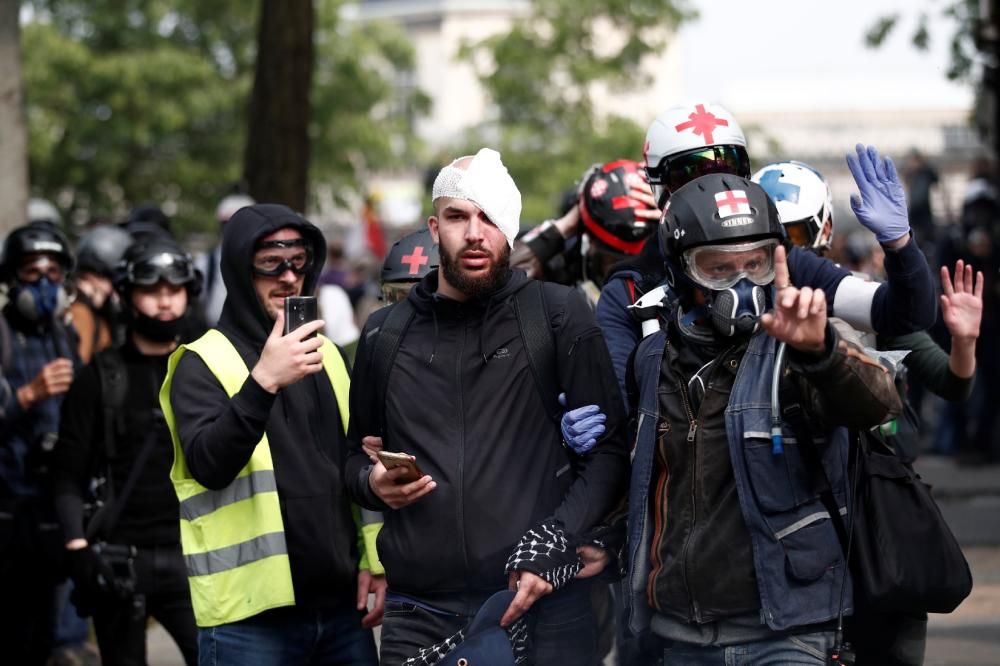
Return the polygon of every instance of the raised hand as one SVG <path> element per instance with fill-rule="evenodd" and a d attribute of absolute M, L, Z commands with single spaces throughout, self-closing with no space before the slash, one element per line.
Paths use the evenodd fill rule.
<path fill-rule="evenodd" d="M 940 297 L 943 320 L 954 340 L 973 340 L 978 339 L 982 317 L 984 277 L 982 272 L 978 272 L 973 280 L 973 268 L 960 260 L 955 265 L 954 281 L 952 280 L 947 267 L 943 265 L 940 270 L 943 293 Z"/>
<path fill-rule="evenodd" d="M 650 185 L 644 176 L 631 182 L 629 195 L 633 199 L 645 204 L 646 208 L 635 208 L 635 215 L 637 219 L 653 221 L 654 223 L 659 221 L 661 217 L 661 212 L 657 204 Z"/>
<path fill-rule="evenodd" d="M 856 156 L 848 154 L 846 157 L 848 166 L 858 187 L 860 195 L 852 194 L 850 198 L 851 206 L 860 223 L 874 233 L 879 242 L 885 244 L 902 238 L 908 234 L 910 230 L 904 189 L 891 158 L 881 158 L 874 146 L 865 147 L 861 144 L 856 144 Z"/>
<path fill-rule="evenodd" d="M 774 283 L 776 290 L 774 310 L 761 316 L 760 324 L 769 335 L 799 351 L 818 354 L 823 351 L 825 343 L 827 316 L 826 296 L 822 290 L 805 287 L 799 289 L 792 285 L 790 281 L 786 255 L 784 247 L 779 245 L 775 251 L 775 278 Z"/>
<path fill-rule="evenodd" d="M 287 335 L 283 335 L 284 321 L 283 311 L 278 310 L 275 324 L 262 350 L 261 355 L 251 374 L 260 386 L 272 394 L 279 390 L 298 381 L 307 375 L 322 371 L 322 356 L 319 350 L 323 342 L 317 337 L 304 339 L 323 328 L 324 324 L 323 319 L 306 323 L 292 331 Z"/>

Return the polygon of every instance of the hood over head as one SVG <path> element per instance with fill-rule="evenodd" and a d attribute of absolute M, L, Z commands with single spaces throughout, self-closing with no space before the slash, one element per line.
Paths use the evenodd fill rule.
<path fill-rule="evenodd" d="M 252 260 L 259 240 L 282 228 L 297 229 L 311 247 L 313 258 L 312 264 L 305 274 L 301 296 L 313 295 L 322 269 L 326 250 L 325 238 L 317 227 L 286 206 L 277 204 L 256 204 L 242 208 L 234 214 L 224 228 L 223 233 L 220 268 L 227 294 L 218 326 L 222 331 L 258 345 L 263 344 L 275 324 L 258 298 L 253 281 Z"/>

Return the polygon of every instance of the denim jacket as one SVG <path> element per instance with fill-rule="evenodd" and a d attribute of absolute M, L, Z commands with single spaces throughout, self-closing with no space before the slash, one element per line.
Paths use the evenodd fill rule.
<path fill-rule="evenodd" d="M 770 389 L 777 343 L 772 337 L 760 332 L 752 338 L 739 367 L 725 416 L 730 453 L 742 514 L 751 535 L 755 569 L 760 595 L 762 621 L 776 631 L 835 619 L 842 601 L 845 614 L 852 612 L 851 582 L 844 580 L 846 569 L 835 527 L 813 484 L 814 472 L 800 452 L 799 444 L 787 426 L 784 430 L 784 453 L 776 455 L 772 452 Z M 651 489 L 659 407 L 657 391 L 666 335 L 662 330 L 642 340 L 634 358 L 638 400 L 636 441 L 634 446 L 629 500 L 626 591 L 630 631 L 638 634 L 648 629 L 652 612 L 646 596 L 652 533 Z M 842 515 L 847 513 L 847 474 L 848 436 L 846 428 L 833 428 L 814 442 Z"/>

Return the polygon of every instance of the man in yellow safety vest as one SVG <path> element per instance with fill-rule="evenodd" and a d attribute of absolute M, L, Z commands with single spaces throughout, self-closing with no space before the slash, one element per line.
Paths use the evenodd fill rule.
<path fill-rule="evenodd" d="M 175 457 L 171 475 L 180 502 L 181 536 L 199 635 L 199 653 L 213 655 L 215 664 L 377 664 L 371 627 L 381 621 L 385 584 L 374 547 L 378 514 L 364 515 L 350 504 L 341 480 L 348 422 L 349 368 L 339 348 L 318 334 L 324 323 L 318 319 L 284 334 L 284 298 L 314 293 L 326 245 L 320 230 L 284 205 L 258 204 L 239 209 L 224 229 L 220 270 L 228 292 L 217 327 L 192 344 L 182 346 L 172 355 L 160 399 L 173 438 Z M 373 610 L 366 610 L 369 592 L 376 594 Z"/>

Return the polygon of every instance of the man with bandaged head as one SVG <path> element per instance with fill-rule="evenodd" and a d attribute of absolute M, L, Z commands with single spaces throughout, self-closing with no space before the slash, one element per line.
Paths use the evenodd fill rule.
<path fill-rule="evenodd" d="M 510 250 L 519 227 L 521 196 L 496 151 L 485 149 L 445 166 L 435 180 L 429 229 L 440 250 L 440 268 L 429 273 L 403 301 L 372 314 L 362 335 L 352 381 L 347 484 L 357 503 L 385 513 L 378 549 L 390 583 L 380 649 L 383 664 L 434 664 L 461 642 L 470 619 L 488 597 L 504 589 L 517 591 L 499 622 L 509 630 L 517 659 L 593 664 L 595 636 L 589 601 L 591 577 L 607 564 L 596 527 L 623 492 L 628 468 L 623 408 L 607 348 L 584 296 L 568 287 L 534 281 L 509 266 Z M 563 445 L 558 420 L 558 393 L 565 392 L 568 409 L 596 403 L 607 415 L 606 429 L 586 455 L 574 454 Z M 384 451 L 411 455 L 422 476 L 410 481 L 405 467 L 390 468 L 363 453 L 360 441 L 367 436 L 381 436 Z"/>

